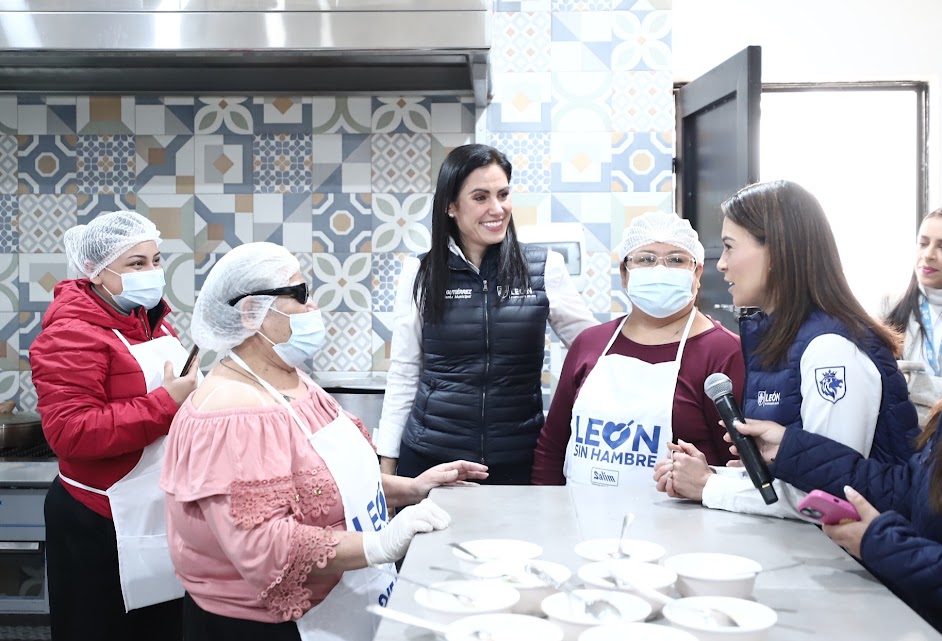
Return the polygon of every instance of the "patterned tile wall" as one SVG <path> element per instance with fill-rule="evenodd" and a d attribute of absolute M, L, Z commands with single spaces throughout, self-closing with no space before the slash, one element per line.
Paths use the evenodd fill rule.
<path fill-rule="evenodd" d="M 674 116 L 672 92 L 670 0 L 497 0 L 495 18 L 494 99 L 484 119 L 489 143 L 507 152 L 514 165 L 514 210 L 517 223 L 580 222 L 587 235 L 588 263 L 579 286 L 587 305 L 601 322 L 624 314 L 627 302 L 611 249 L 632 217 L 650 210 L 673 210 L 672 172 Z M 552 330 L 547 332 L 543 386 L 545 404 L 549 401 L 565 352 Z"/>
<path fill-rule="evenodd" d="M 643 211 L 671 208 L 673 125 L 670 0 L 496 0 L 494 17 L 493 100 L 485 110 L 476 110 L 470 98 L 437 96 L 313 97 L 293 96 L 0 96 L 0 329 L 6 350 L 0 357 L 0 400 L 15 399 L 22 410 L 36 408 L 28 352 L 56 283 L 67 276 L 61 240 L 64 231 L 105 211 L 135 208 L 161 228 L 172 319 L 188 347 L 192 306 L 208 271 L 226 251 L 246 241 L 280 242 L 297 256 L 328 321 L 329 345 L 310 365 L 314 371 L 362 375 L 388 369 L 394 293 L 401 260 L 429 248 L 430 208 L 437 170 L 450 149 L 478 138 L 505 151 L 514 163 L 514 202 L 518 225 L 581 221 L 587 232 L 589 261 L 581 289 L 591 310 L 603 321 L 623 311 L 625 302 L 610 251 L 628 221 Z M 564 354 L 555 335 L 548 330 L 545 390 L 549 395 Z M 210 367 L 219 355 L 203 354 L 202 367 Z"/>

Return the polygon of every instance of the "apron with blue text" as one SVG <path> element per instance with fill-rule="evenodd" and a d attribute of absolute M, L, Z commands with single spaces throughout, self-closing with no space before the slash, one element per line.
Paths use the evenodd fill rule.
<path fill-rule="evenodd" d="M 229 353 L 230 358 L 248 372 L 277 400 L 286 407 L 330 472 L 340 492 L 348 531 L 378 531 L 388 524 L 388 513 L 376 454 L 355 424 L 341 410 L 335 420 L 313 433 L 283 396 L 251 370 L 237 354 Z M 396 582 L 394 564 L 386 564 L 380 567 L 344 571 L 340 581 L 320 604 L 315 606 L 296 621 L 302 641 L 354 641 L 373 639 L 378 625 L 378 618 L 364 611 L 369 603 L 385 606 Z M 301 373 L 302 380 L 310 387 L 315 383 Z"/>
<path fill-rule="evenodd" d="M 682 335 L 675 360 L 653 364 L 631 357 L 608 353 L 628 317 L 623 319 L 581 387 L 572 409 L 571 435 L 567 447 L 564 470 L 568 484 L 620 487 L 636 486 L 639 482 L 650 483 L 654 464 L 667 453 L 666 443 L 672 441 L 672 416 L 674 395 L 684 348 L 697 311 L 694 306 Z"/>
<path fill-rule="evenodd" d="M 165 435 L 146 447 L 138 463 L 128 474 L 104 491 L 80 483 L 59 474 L 61 480 L 76 487 L 108 498 L 112 513 L 116 535 L 120 581 L 126 611 L 182 598 L 185 590 L 175 575 L 168 548 L 165 505 L 165 495 L 159 484 L 165 449 Z M 175 371 L 181 371 L 188 354 L 182 344 L 164 328 L 165 335 L 139 344 L 131 345 L 119 331 L 113 330 L 139 364 L 144 375 L 148 394 L 163 385 L 165 361 L 172 361 Z"/>

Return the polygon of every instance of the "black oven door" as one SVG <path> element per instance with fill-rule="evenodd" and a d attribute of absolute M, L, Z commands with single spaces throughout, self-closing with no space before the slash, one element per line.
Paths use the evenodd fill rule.
<path fill-rule="evenodd" d="M 0 541 L 0 613 L 48 613 L 47 582 L 45 568 L 45 543 L 40 541 Z"/>

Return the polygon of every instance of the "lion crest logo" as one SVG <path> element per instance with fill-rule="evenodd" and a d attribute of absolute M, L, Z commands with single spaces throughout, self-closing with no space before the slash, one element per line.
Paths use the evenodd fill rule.
<path fill-rule="evenodd" d="M 845 368 L 842 366 L 833 367 L 817 368 L 815 371 L 817 389 L 822 398 L 832 403 L 836 403 L 846 395 L 845 374 Z"/>

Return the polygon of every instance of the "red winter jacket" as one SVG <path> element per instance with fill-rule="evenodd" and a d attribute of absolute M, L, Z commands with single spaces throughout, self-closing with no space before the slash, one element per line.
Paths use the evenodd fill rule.
<path fill-rule="evenodd" d="M 164 300 L 149 312 L 140 307 L 127 317 L 118 312 L 93 291 L 88 279 L 62 281 L 55 288 L 55 298 L 42 319 L 42 330 L 30 347 L 32 379 L 38 394 L 38 412 L 41 414 L 46 439 L 58 457 L 61 473 L 77 482 L 104 490 L 123 477 L 138 463 L 144 448 L 168 432 L 178 406 L 162 386 L 147 394 L 145 379 L 137 362 L 113 330 L 117 329 L 131 345 L 152 339 L 156 327 L 172 328 L 164 320 L 170 310 Z M 63 482 L 64 487 L 79 501 L 104 517 L 111 518 L 109 499 Z M 165 335 L 162 329 L 156 329 L 156 336 Z"/>

